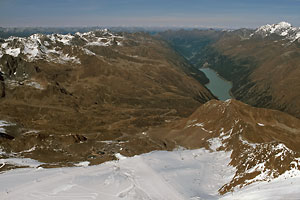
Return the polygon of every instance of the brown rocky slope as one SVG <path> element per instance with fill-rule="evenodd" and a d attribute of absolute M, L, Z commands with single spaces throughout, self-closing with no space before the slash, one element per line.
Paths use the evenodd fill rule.
<path fill-rule="evenodd" d="M 33 158 L 55 166 L 68 165 L 83 160 L 88 160 L 93 164 L 113 159 L 116 152 L 124 151 L 124 154 L 133 155 L 156 149 L 166 149 L 162 141 L 146 140 L 137 136 L 150 127 L 159 125 L 175 119 L 187 116 L 203 103 L 214 98 L 212 94 L 189 74 L 189 66 L 184 59 L 175 52 L 165 43 L 146 34 L 139 33 L 118 35 L 105 30 L 100 30 L 92 32 L 63 35 L 58 34 L 46 35 L 36 34 L 27 38 L 20 38 L 12 37 L 2 42 L 0 52 L 0 70 L 2 97 L 0 101 L 0 119 L 13 123 L 11 126 L 6 126 L 5 134 L 9 135 L 15 138 L 1 137 L 1 148 L 8 153 Z"/>
<path fill-rule="evenodd" d="M 236 100 L 228 100 L 225 102 L 215 100 L 211 100 L 197 109 L 190 117 L 183 119 L 164 128 L 151 129 L 148 133 L 149 137 L 164 139 L 166 144 L 172 145 L 177 145 L 189 148 L 195 148 L 204 147 L 213 151 L 231 151 L 231 160 L 230 164 L 236 168 L 236 173 L 231 181 L 218 190 L 222 194 L 233 190 L 237 187 L 242 187 L 257 181 L 267 181 L 286 173 L 293 177 L 293 170 L 300 170 L 300 120 L 292 116 L 282 112 L 274 110 L 252 107 Z"/>

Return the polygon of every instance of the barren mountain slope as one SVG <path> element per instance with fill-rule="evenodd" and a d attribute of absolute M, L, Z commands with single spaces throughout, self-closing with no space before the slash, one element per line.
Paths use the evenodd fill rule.
<path fill-rule="evenodd" d="M 207 101 L 214 98 L 210 92 L 190 75 L 189 65 L 165 43 L 153 38 L 146 34 L 114 34 L 105 29 L 93 32 L 62 35 L 58 34 L 46 35 L 36 34 L 26 38 L 11 37 L 0 44 L 1 95 L 0 104 L 0 119 L 14 124 L 6 126 L 6 135 L 0 138 L 5 152 L 16 153 L 20 152 L 24 156 L 35 158 L 42 161 L 64 165 L 68 165 L 75 161 L 88 159 L 95 163 L 114 158 L 114 153 L 122 150 L 132 155 L 156 149 L 164 149 L 164 145 L 158 142 L 141 139 L 136 135 L 141 133 L 149 127 L 158 125 L 191 114 L 198 106 Z"/>
<path fill-rule="evenodd" d="M 246 39 L 239 36 L 232 36 L 226 35 L 213 46 L 222 56 L 216 56 L 211 66 L 226 78 L 233 81 L 235 86 L 232 91 L 235 97 L 242 101 L 255 106 L 271 108 L 281 110 L 291 114 L 299 118 L 300 116 L 300 63 L 300 44 L 298 40 L 291 40 L 286 36 L 278 35 L 274 33 L 269 36 L 261 37 L 258 29 L 255 33 L 251 35 Z M 225 65 L 226 69 L 221 70 L 221 65 Z M 232 66 L 228 64 L 230 60 L 234 63 Z M 214 61 L 219 63 L 214 66 Z M 216 61 L 219 57 L 220 61 Z M 235 77 L 230 79 L 228 77 Z"/>

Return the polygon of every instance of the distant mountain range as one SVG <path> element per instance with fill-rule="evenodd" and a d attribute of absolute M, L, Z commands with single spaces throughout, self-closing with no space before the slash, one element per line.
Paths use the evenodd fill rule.
<path fill-rule="evenodd" d="M 165 31 L 170 30 L 178 30 L 183 28 L 179 27 L 125 27 L 127 26 L 119 27 L 104 27 L 97 26 L 93 27 L 14 27 L 6 28 L 0 27 L 0 38 L 6 39 L 10 37 L 10 36 L 21 37 L 28 37 L 32 35 L 37 33 L 42 34 L 74 34 L 77 32 L 83 33 L 96 30 L 109 28 L 108 29 L 111 31 L 116 32 L 124 32 L 131 33 L 142 32 L 146 32 L 150 34 L 156 34 L 156 33 Z M 195 29 L 186 27 L 183 29 L 187 30 L 190 30 Z M 204 28 L 202 29 L 206 29 L 208 28 Z"/>

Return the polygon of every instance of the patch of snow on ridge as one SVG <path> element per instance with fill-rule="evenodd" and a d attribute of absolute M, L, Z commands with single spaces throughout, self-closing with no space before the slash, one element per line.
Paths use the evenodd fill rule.
<path fill-rule="evenodd" d="M 28 158 L 8 158 L 4 159 L 0 159 L 0 165 L 4 165 L 8 164 L 18 166 L 30 167 L 35 168 L 39 167 L 39 166 L 44 163 L 42 163 L 32 159 Z"/>
<path fill-rule="evenodd" d="M 4 199 L 19 199 L 26 200 L 34 198 L 35 199 L 99 199 L 112 200 L 123 199 L 138 200 L 157 199 L 174 200 L 197 199 L 219 199 L 218 189 L 227 182 L 230 181 L 236 169 L 228 165 L 230 161 L 230 156 L 231 152 L 213 152 L 203 149 L 195 150 L 179 150 L 171 152 L 163 151 L 157 151 L 121 160 L 108 162 L 95 166 L 88 166 L 84 168 L 67 168 L 45 169 L 41 170 L 33 169 L 19 169 L 13 170 L 0 174 L 0 196 Z"/>
<path fill-rule="evenodd" d="M 203 121 L 202 123 L 198 123 L 190 124 L 186 126 L 187 128 L 192 127 L 199 127 L 204 131 L 208 132 L 209 133 L 213 133 L 213 131 L 208 130 L 204 128 L 204 124 L 205 125 Z M 196 120 L 191 122 L 190 123 L 196 122 L 194 121 L 198 121 Z"/>
<path fill-rule="evenodd" d="M 298 40 L 300 37 L 300 30 L 296 35 L 294 40 Z"/>
<path fill-rule="evenodd" d="M 213 139 L 209 139 L 208 141 L 210 144 L 210 148 L 215 151 L 222 146 L 223 146 L 222 139 L 218 138 L 211 138 Z"/>
<path fill-rule="evenodd" d="M 10 55 L 16 57 L 20 54 L 20 48 L 14 48 L 16 49 L 9 48 L 5 50 L 5 53 Z"/>
<path fill-rule="evenodd" d="M 37 56 L 41 56 L 40 55 L 39 47 L 40 41 L 37 37 L 38 36 L 32 35 L 29 40 L 23 42 L 24 47 L 23 52 L 23 54 L 27 56 L 28 60 L 31 61 L 35 59 L 33 58 L 39 57 Z"/>
<path fill-rule="evenodd" d="M 194 126 L 203 127 L 204 125 L 204 123 L 197 123 L 192 126 Z"/>
<path fill-rule="evenodd" d="M 127 157 L 124 156 L 119 153 L 116 153 L 115 156 L 118 160 L 123 160 L 127 158 Z"/>
<path fill-rule="evenodd" d="M 59 59 L 57 59 L 58 62 L 62 61 L 61 63 L 69 62 L 73 62 L 74 63 L 79 64 L 81 63 L 79 58 L 77 58 L 74 56 L 69 56 L 69 54 L 66 54 L 60 53 Z"/>
<path fill-rule="evenodd" d="M 27 150 L 25 150 L 18 153 L 28 153 L 34 151 L 36 148 L 36 146 L 33 146 L 33 147 Z"/>
<path fill-rule="evenodd" d="M 243 139 L 241 135 L 239 135 L 239 139 L 242 143 L 243 144 L 248 146 L 254 149 L 260 144 L 257 143 L 251 143 L 244 139 Z"/>
<path fill-rule="evenodd" d="M 26 82 L 25 85 L 32 87 L 36 89 L 42 90 L 45 89 L 40 83 L 33 81 L 29 82 Z"/>
<path fill-rule="evenodd" d="M 46 41 L 44 41 L 44 46 L 49 46 L 50 44 Z"/>
<path fill-rule="evenodd" d="M 6 133 L 6 131 L 4 127 L 9 126 L 15 125 L 15 124 L 4 120 L 0 120 L 0 132 L 5 133 Z"/>
<path fill-rule="evenodd" d="M 289 154 L 294 154 L 292 153 L 294 152 L 283 144 L 281 143 L 273 147 L 273 151 L 278 151 L 280 152 L 275 155 L 276 159 L 278 157 L 280 157 L 282 161 L 286 155 Z M 299 165 L 300 167 L 300 164 Z"/>
<path fill-rule="evenodd" d="M 77 164 L 75 164 L 75 166 L 82 167 L 88 167 L 90 163 L 89 161 L 84 161 L 82 162 L 81 162 Z"/>
<path fill-rule="evenodd" d="M 3 43 L 1 46 L 1 48 L 6 48 L 8 44 L 9 43 Z"/>
<path fill-rule="evenodd" d="M 95 53 L 85 48 L 81 49 L 83 50 L 85 54 L 95 56 L 93 55 L 97 55 Z"/>
<path fill-rule="evenodd" d="M 71 40 L 75 37 L 70 34 L 64 35 L 60 34 L 56 34 L 57 39 L 56 39 L 57 41 L 62 43 L 66 45 L 70 45 Z"/>

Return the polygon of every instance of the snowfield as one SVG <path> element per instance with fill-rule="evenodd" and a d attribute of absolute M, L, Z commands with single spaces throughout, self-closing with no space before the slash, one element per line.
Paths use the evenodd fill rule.
<path fill-rule="evenodd" d="M 259 200 L 300 200 L 300 174 L 298 170 L 293 178 L 288 175 L 290 174 L 284 174 L 279 177 L 268 182 L 267 181 L 263 182 L 257 182 L 250 185 L 246 187 L 231 193 L 226 194 L 222 199 L 223 200 Z"/>
<path fill-rule="evenodd" d="M 83 167 L 49 169 L 35 168 L 17 169 L 0 174 L 0 195 L 1 199 L 23 200 L 42 199 L 85 199 L 99 199 L 112 200 L 119 199 L 156 200 L 211 199 L 219 199 L 218 189 L 232 178 L 235 169 L 227 164 L 230 162 L 230 152 L 213 152 L 203 149 L 196 150 L 177 150 L 172 152 L 158 151 L 129 158 L 124 157 L 119 154 L 117 156 L 120 160 L 108 162 L 97 166 L 78 165 Z"/>
<path fill-rule="evenodd" d="M 283 199 L 299 199 L 300 193 L 300 174 L 296 173 L 294 177 L 286 179 L 282 176 L 269 182 L 265 182 L 255 183 L 232 193 L 228 193 L 224 196 L 218 195 L 218 189 L 223 185 L 231 180 L 237 170 L 229 165 L 231 152 L 217 151 L 210 151 L 203 149 L 187 150 L 179 149 L 171 152 L 161 151 L 157 151 L 129 158 L 124 157 L 120 153 L 115 156 L 120 160 L 108 162 L 95 166 L 87 166 L 89 162 L 79 163 L 78 167 L 66 168 L 44 169 L 40 167 L 20 169 L 13 170 L 0 174 L 0 199 L 12 200 L 53 199 L 61 200 L 70 199 L 74 200 L 79 199 L 86 200 L 93 199 L 110 200 L 121 199 L 144 200 L 198 200 L 203 199 L 207 200 L 214 199 Z"/>

